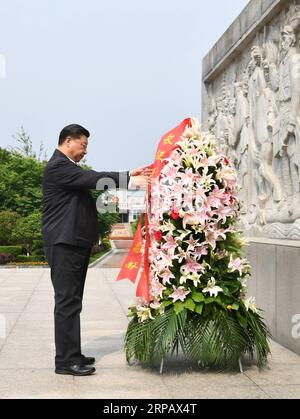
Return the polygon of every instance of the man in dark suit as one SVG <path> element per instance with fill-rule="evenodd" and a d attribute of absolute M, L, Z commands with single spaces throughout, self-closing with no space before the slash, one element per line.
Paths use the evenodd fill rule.
<path fill-rule="evenodd" d="M 96 204 L 88 189 L 95 189 L 98 181 L 109 186 L 114 182 L 116 188 L 127 189 L 130 178 L 136 179 L 135 186 L 145 186 L 149 182 L 151 171 L 149 167 L 133 170 L 129 172 L 100 172 L 82 169 L 78 164 L 87 153 L 88 139 L 90 135 L 86 129 L 79 125 L 74 124 L 64 128 L 60 133 L 58 147 L 49 161 L 45 169 L 43 181 L 43 201 L 42 230 L 45 254 L 51 269 L 51 278 L 55 294 L 55 338 L 56 352 L 55 363 L 56 367 L 55 372 L 59 374 L 82 375 L 89 375 L 95 373 L 95 368 L 91 366 L 96 360 L 91 357 L 86 357 L 81 353 L 80 317 L 85 280 L 88 267 L 91 248 L 99 240 L 99 231 Z"/>

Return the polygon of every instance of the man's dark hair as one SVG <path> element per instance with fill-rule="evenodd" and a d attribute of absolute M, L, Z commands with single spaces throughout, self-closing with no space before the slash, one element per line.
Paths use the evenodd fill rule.
<path fill-rule="evenodd" d="M 61 131 L 61 132 L 59 136 L 59 143 L 57 144 L 61 145 L 65 142 L 66 138 L 70 136 L 71 137 L 75 139 L 80 138 L 80 136 L 85 135 L 88 139 L 90 136 L 90 134 L 88 130 L 81 126 L 77 124 L 72 124 L 67 126 Z"/>

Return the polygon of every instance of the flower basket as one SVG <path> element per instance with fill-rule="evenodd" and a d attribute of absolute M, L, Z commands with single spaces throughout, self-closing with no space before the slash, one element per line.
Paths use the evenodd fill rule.
<path fill-rule="evenodd" d="M 128 315 L 132 318 L 126 334 L 125 345 L 127 362 L 136 360 L 144 364 L 149 364 L 177 354 L 180 350 L 188 360 L 195 361 L 201 366 L 222 369 L 238 369 L 240 359 L 245 355 L 255 357 L 257 365 L 261 367 L 265 365 L 270 351 L 268 339 L 270 334 L 263 320 L 261 311 L 256 307 L 254 298 L 248 297 L 247 282 L 251 274 L 251 268 L 244 254 L 244 248 L 247 243 L 238 227 L 241 204 L 238 197 L 239 188 L 236 171 L 229 158 L 220 152 L 215 138 L 209 133 L 202 132 L 200 124 L 196 119 L 192 119 L 170 153 L 164 160 L 164 164 L 151 187 L 151 204 L 148 211 L 150 244 L 149 255 L 149 300 L 139 297 L 130 308 Z"/>

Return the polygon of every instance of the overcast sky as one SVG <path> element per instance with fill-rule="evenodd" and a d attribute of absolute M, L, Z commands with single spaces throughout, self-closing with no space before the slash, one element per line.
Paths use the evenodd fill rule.
<path fill-rule="evenodd" d="M 201 60 L 247 4 L 247 0 L 216 0 L 208 2 L 195 0 L 0 0 L 0 121 L 1 125 L 0 147 L 17 144 L 12 136 L 23 126 L 31 135 L 36 150 L 43 139 L 49 159 L 57 144 L 58 134 L 63 127 L 71 123 L 82 124 L 91 131 L 87 162 L 97 170 L 120 170 L 129 169 L 153 162 L 155 151 L 161 136 L 188 116 L 201 116 Z M 4 79 L 3 64 L 4 59 L 6 64 Z"/>

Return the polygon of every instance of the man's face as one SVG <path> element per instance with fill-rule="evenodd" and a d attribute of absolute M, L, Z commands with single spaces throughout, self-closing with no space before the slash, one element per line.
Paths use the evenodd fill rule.
<path fill-rule="evenodd" d="M 80 162 L 87 153 L 88 139 L 86 136 L 83 135 L 78 138 L 76 138 L 68 137 L 66 140 L 66 144 L 68 148 L 69 155 L 74 161 L 79 162 Z"/>

